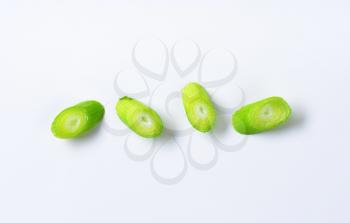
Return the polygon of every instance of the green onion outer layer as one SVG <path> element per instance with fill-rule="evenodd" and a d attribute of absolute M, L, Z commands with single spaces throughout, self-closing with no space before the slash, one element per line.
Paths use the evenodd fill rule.
<path fill-rule="evenodd" d="M 76 138 L 81 136 L 93 129 L 96 125 L 100 123 L 104 115 L 105 110 L 102 104 L 98 102 L 93 100 L 84 101 L 66 109 L 59 113 L 54 120 L 51 126 L 51 131 L 55 137 L 65 139 Z"/>
<path fill-rule="evenodd" d="M 260 101 L 244 106 L 237 111 L 233 113 L 232 118 L 232 125 L 239 133 L 244 134 L 254 134 L 270 130 L 285 123 L 289 118 L 291 114 L 292 110 L 288 104 L 283 98 L 279 97 L 270 97 Z"/>
<path fill-rule="evenodd" d="M 135 99 L 126 96 L 121 98 L 120 98 L 116 106 L 117 114 L 124 124 L 126 125 L 133 131 L 140 136 L 147 138 L 152 138 L 157 137 L 161 135 L 163 130 L 163 123 L 159 115 L 151 108 L 147 106 L 141 102 Z"/>
<path fill-rule="evenodd" d="M 215 124 L 216 118 L 216 113 L 215 108 L 206 90 L 200 84 L 192 82 L 186 85 L 182 90 L 182 97 L 183 103 L 187 117 L 191 125 L 197 130 L 201 132 L 207 132 L 211 130 Z"/>

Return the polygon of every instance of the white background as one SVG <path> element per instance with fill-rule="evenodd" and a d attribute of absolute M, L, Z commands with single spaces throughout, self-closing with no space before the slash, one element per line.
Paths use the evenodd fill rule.
<path fill-rule="evenodd" d="M 252 223 L 350 222 L 350 145 L 349 140 L 350 82 L 350 3 L 345 0 L 309 0 L 279 1 L 275 0 L 207 1 L 59 1 L 21 1 L 1 0 L 0 5 L 0 186 L 0 222 L 9 223 L 36 222 L 64 223 L 121 222 L 229 222 Z M 151 177 L 148 162 L 134 162 L 125 155 L 122 138 L 111 135 L 101 130 L 89 138 L 72 142 L 55 139 L 50 132 L 50 124 L 56 113 L 65 107 L 86 99 L 95 99 L 105 102 L 117 99 L 112 84 L 115 74 L 126 64 L 130 64 L 130 52 L 135 41 L 146 36 L 156 36 L 170 45 L 180 38 L 187 37 L 193 39 L 206 48 L 222 46 L 234 51 L 239 61 L 239 70 L 236 80 L 245 91 L 249 102 L 273 95 L 283 96 L 291 105 L 299 121 L 279 131 L 249 137 L 248 143 L 241 151 L 234 153 L 221 153 L 217 165 L 209 171 L 200 171 L 190 168 L 185 178 L 174 186 L 161 185 Z"/>

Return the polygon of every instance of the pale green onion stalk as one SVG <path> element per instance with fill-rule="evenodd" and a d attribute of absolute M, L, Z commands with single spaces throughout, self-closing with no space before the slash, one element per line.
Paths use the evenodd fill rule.
<path fill-rule="evenodd" d="M 191 125 L 197 130 L 201 132 L 208 132 L 212 129 L 215 124 L 216 118 L 216 112 L 213 104 L 207 92 L 200 84 L 196 83 L 188 83 L 182 90 L 182 97 L 183 103 L 187 117 Z"/>
<path fill-rule="evenodd" d="M 291 108 L 285 100 L 280 97 L 270 97 L 263 100 L 244 106 L 237 111 L 232 115 L 232 125 L 239 133 L 244 134 L 254 134 L 270 130 L 279 126 L 285 123 L 289 118 L 291 114 Z"/>
<path fill-rule="evenodd" d="M 163 123 L 159 115 L 151 108 L 147 106 L 141 102 L 135 99 L 126 96 L 121 98 L 120 98 L 116 106 L 117 114 L 124 124 L 126 125 L 133 131 L 140 136 L 147 138 L 152 138 L 157 137 L 161 135 L 163 130 Z"/>
<path fill-rule="evenodd" d="M 105 110 L 103 106 L 99 102 L 90 100 L 91 101 L 85 101 L 68 108 L 59 113 L 54 120 L 51 126 L 51 131 L 55 137 L 65 139 L 76 138 L 81 136 L 88 132 L 100 123 L 104 115 Z"/>

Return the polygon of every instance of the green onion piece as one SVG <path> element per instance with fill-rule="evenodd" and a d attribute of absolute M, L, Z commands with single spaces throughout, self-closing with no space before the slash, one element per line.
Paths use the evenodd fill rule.
<path fill-rule="evenodd" d="M 244 134 L 254 134 L 270 130 L 285 123 L 291 115 L 291 108 L 285 100 L 280 97 L 270 97 L 263 100 L 244 106 L 237 111 L 232 115 L 232 125 L 239 133 Z"/>
<path fill-rule="evenodd" d="M 135 99 L 126 96 L 121 98 L 120 98 L 116 106 L 117 114 L 124 124 L 126 125 L 133 131 L 140 136 L 147 138 L 152 138 L 160 136 L 163 130 L 163 124 L 161 119 L 159 115 L 152 109 L 141 102 Z"/>
<path fill-rule="evenodd" d="M 54 136 L 58 138 L 67 139 L 80 137 L 95 127 L 102 119 L 104 115 L 104 108 L 99 102 L 95 101 L 85 101 L 68 108 L 67 108 L 57 115 L 53 122 L 51 126 L 51 130 Z"/>
<path fill-rule="evenodd" d="M 201 132 L 206 132 L 210 131 L 213 127 L 215 123 L 216 119 L 216 113 L 215 108 L 207 92 L 200 84 L 196 83 L 188 83 L 182 90 L 182 97 L 183 103 L 187 117 L 191 125 L 197 130 Z"/>

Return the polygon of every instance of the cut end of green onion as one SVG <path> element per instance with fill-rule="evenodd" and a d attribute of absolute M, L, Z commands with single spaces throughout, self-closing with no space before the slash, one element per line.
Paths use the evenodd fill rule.
<path fill-rule="evenodd" d="M 285 123 L 289 118 L 291 114 L 291 109 L 287 102 L 283 98 L 279 97 L 272 97 L 244 106 L 234 113 L 232 117 L 232 122 L 233 126 L 239 133 L 244 134 L 254 134 L 270 130 L 279 126 Z"/>
<path fill-rule="evenodd" d="M 206 132 L 210 131 L 213 127 L 215 123 L 216 118 L 216 114 L 214 106 L 206 90 L 202 86 L 197 83 L 188 83 L 182 90 L 182 97 L 185 110 L 187 117 L 192 126 L 197 130 L 201 132 Z"/>
<path fill-rule="evenodd" d="M 58 138 L 67 139 L 79 137 L 89 131 L 93 128 L 102 120 L 104 113 L 104 109 L 102 105 L 98 102 L 94 101 L 86 101 L 78 104 L 74 106 L 67 108 L 57 115 L 51 126 L 51 130 L 54 136 Z"/>
<path fill-rule="evenodd" d="M 126 96 L 121 98 L 120 98 L 116 106 L 117 115 L 122 121 L 126 125 L 133 131 L 137 134 L 143 137 L 148 138 L 152 138 L 157 137 L 161 135 L 163 130 L 163 124 L 161 119 L 159 115 L 152 109 L 141 102 L 135 99 Z"/>
<path fill-rule="evenodd" d="M 72 138 L 77 136 L 81 134 L 82 131 L 84 131 L 84 127 L 87 121 L 87 118 L 84 112 L 82 112 L 73 108 L 70 108 L 59 114 L 52 125 L 51 129 L 54 135 L 59 138 Z"/>

